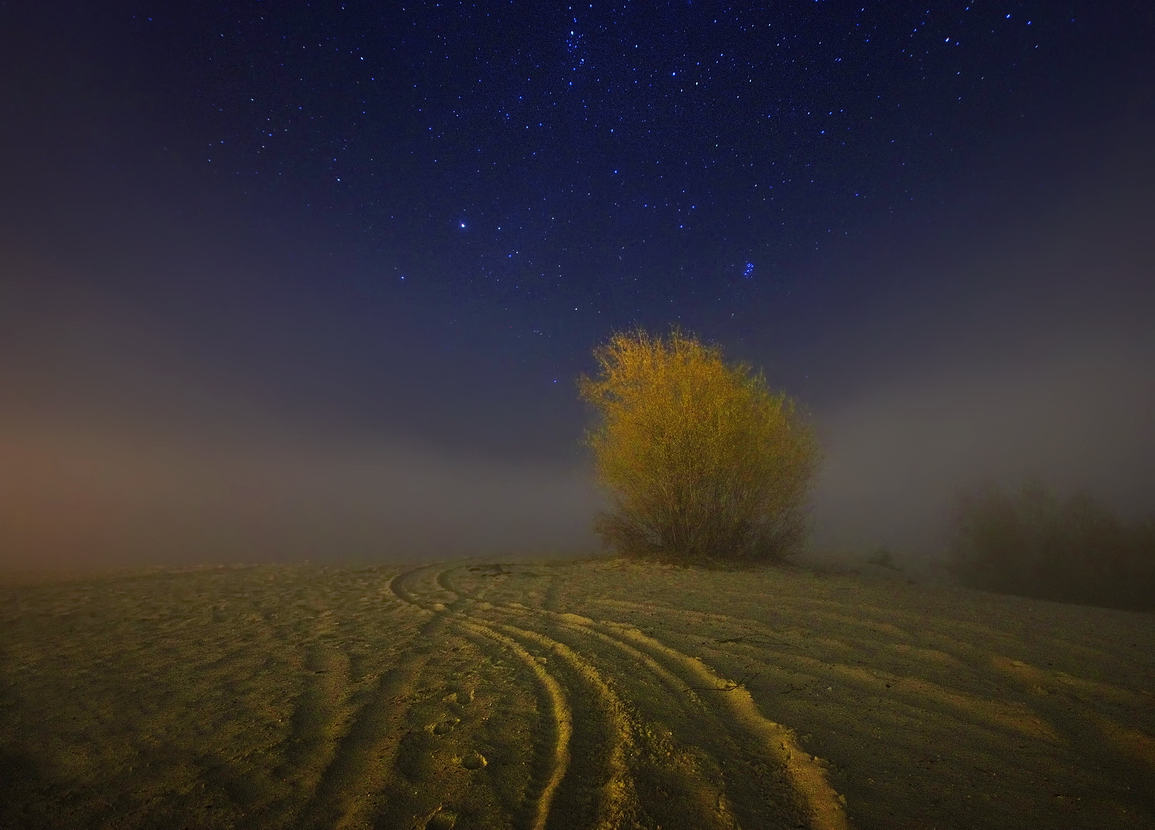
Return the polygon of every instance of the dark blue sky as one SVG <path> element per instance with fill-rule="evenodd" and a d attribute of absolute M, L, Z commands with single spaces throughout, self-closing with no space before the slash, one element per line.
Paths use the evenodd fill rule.
<path fill-rule="evenodd" d="M 853 547 L 883 542 L 928 552 L 951 491 L 979 480 L 1044 476 L 1062 486 L 1086 486 L 1132 511 L 1151 503 L 1153 312 L 1155 19 L 1144 3 L 845 3 L 823 0 L 744 7 L 723 3 L 0 3 L 0 358 L 8 480 L 0 497 L 13 560 L 91 557 L 260 558 L 514 548 L 582 549 L 594 499 L 585 480 L 574 376 L 591 368 L 590 349 L 617 328 L 684 326 L 754 365 L 811 409 L 826 436 L 828 462 L 815 511 L 821 543 Z"/>

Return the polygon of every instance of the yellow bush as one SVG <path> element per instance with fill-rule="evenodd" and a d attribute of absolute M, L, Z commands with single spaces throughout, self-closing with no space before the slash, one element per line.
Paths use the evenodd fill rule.
<path fill-rule="evenodd" d="M 599 418 L 585 438 L 594 453 L 598 477 L 612 498 L 612 511 L 599 517 L 598 530 L 606 542 L 624 555 L 706 565 L 738 564 L 781 560 L 806 536 L 805 499 L 820 456 L 814 432 L 787 395 L 770 392 L 762 375 L 741 364 L 725 364 L 719 350 L 675 329 L 665 340 L 640 331 L 615 335 L 594 353 L 601 370 L 597 377 L 579 379 L 580 397 L 594 407 Z"/>

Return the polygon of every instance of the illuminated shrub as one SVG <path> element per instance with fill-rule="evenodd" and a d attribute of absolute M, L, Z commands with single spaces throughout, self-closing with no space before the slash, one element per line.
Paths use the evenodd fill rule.
<path fill-rule="evenodd" d="M 985 590 L 1049 600 L 1139 610 L 1155 610 L 1155 523 L 1128 524 L 1086 495 L 1080 493 L 1064 501 L 1036 482 L 1011 495 L 995 489 L 961 499 L 956 518 L 950 569 L 964 585 Z"/>
<path fill-rule="evenodd" d="M 594 453 L 598 478 L 611 496 L 612 509 L 599 517 L 597 529 L 607 544 L 623 555 L 686 564 L 713 565 L 749 564 L 783 559 L 806 537 L 805 499 L 820 456 L 814 432 L 787 396 L 769 391 L 763 377 L 744 365 L 724 363 L 720 351 L 676 330 L 665 340 L 640 331 L 616 335 L 594 352 L 601 370 L 597 378 L 581 377 L 580 396 L 595 408 L 598 420 L 585 438 Z"/>

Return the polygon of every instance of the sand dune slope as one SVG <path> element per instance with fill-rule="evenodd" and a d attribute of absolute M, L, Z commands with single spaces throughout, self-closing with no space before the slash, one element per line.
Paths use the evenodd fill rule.
<path fill-rule="evenodd" d="M 0 591 L 0 828 L 224 828 L 666 828 L 1088 828 L 1155 827 L 1155 617 L 803 571 L 712 573 L 605 560 L 573 563 L 452 563 L 413 568 L 286 566 L 148 571 L 106 577 L 7 584 Z"/>

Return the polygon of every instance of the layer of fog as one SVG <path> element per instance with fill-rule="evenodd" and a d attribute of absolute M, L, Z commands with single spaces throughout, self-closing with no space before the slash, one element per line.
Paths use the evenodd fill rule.
<path fill-rule="evenodd" d="M 343 366 L 355 349 L 322 354 L 333 331 L 316 332 L 312 368 L 284 337 L 260 349 L 225 331 L 224 315 L 217 315 L 210 348 L 191 341 L 175 322 L 134 298 L 84 288 L 77 278 L 44 261 L 25 260 L 21 280 L 0 295 L 0 565 L 17 568 L 281 561 L 424 560 L 477 556 L 576 556 L 599 550 L 590 525 L 601 499 L 584 466 L 574 462 L 578 434 L 568 436 L 575 451 L 550 460 L 533 454 L 508 455 L 455 432 L 495 430 L 492 422 L 519 396 L 517 380 L 486 398 L 460 378 L 439 375 L 436 362 L 419 358 L 431 345 L 395 328 L 386 356 L 408 373 L 398 374 L 376 353 L 364 357 L 362 366 Z M 411 424 L 422 418 L 430 429 L 406 429 L 380 415 L 383 411 Z M 374 383 L 380 388 L 339 398 L 341 384 L 360 387 Z M 264 334 L 256 317 L 241 324 Z M 518 419 L 510 416 L 505 433 L 517 431 Z M 532 444 L 531 427 L 523 425 L 524 443 Z M 473 378 L 483 388 L 493 378 Z M 517 418 L 533 421 L 532 409 Z"/>
<path fill-rule="evenodd" d="M 303 303 L 192 312 L 187 326 L 126 291 L 118 298 L 95 272 L 5 253 L 0 304 L 0 565 L 100 564 L 587 554 L 600 550 L 590 524 L 601 502 L 579 443 L 583 414 L 575 399 L 572 375 L 542 368 L 557 356 L 529 352 L 474 320 L 473 330 L 455 335 L 408 308 L 385 320 L 336 308 L 328 322 Z M 1155 176 L 1148 170 L 1124 191 L 1111 183 L 938 249 L 926 240 L 897 245 L 891 258 L 844 260 L 834 266 L 861 274 L 862 296 L 813 320 L 812 342 L 797 356 L 798 368 L 819 379 L 813 389 L 787 389 L 812 408 L 826 452 L 814 499 L 814 551 L 861 558 L 880 545 L 923 560 L 943 553 L 957 495 L 990 483 L 1016 486 L 1033 477 L 1064 491 L 1086 490 L 1129 516 L 1155 510 L 1155 251 L 1149 241 Z M 908 278 L 885 287 L 870 272 L 905 267 Z M 215 287 L 204 295 L 226 306 L 237 298 Z M 775 351 L 750 356 L 773 375 Z"/>
<path fill-rule="evenodd" d="M 984 371 L 953 368 L 935 376 L 897 382 L 843 405 L 820 419 L 826 455 L 815 496 L 816 547 L 864 556 L 874 547 L 884 547 L 906 556 L 939 556 L 948 545 L 952 514 L 961 494 L 974 494 L 991 485 L 1013 491 L 1029 481 L 1039 481 L 1063 496 L 1083 490 L 1131 519 L 1155 513 L 1155 372 L 1155 342 L 1145 345 L 1090 339 L 1063 343 L 1046 356 L 1014 356 Z"/>
<path fill-rule="evenodd" d="M 0 436 L 0 464 L 5 472 L 0 489 L 0 540 L 6 565 L 108 564 L 433 559 L 466 556 L 529 556 L 586 555 L 594 548 L 587 517 L 595 510 L 596 492 L 580 475 L 468 461 L 430 449 L 383 442 L 326 442 L 217 439 L 200 442 L 169 437 L 9 430 Z"/>
<path fill-rule="evenodd" d="M 907 271 L 886 290 L 877 290 L 844 316 L 850 322 L 810 354 L 814 373 L 829 376 L 827 392 L 814 408 L 827 454 L 815 494 L 815 550 L 861 560 L 877 547 L 890 548 L 898 557 L 935 558 L 948 548 L 959 496 L 993 486 L 1012 491 L 1033 480 L 1064 496 L 1082 490 L 1128 519 L 1155 516 L 1155 253 L 1150 230 L 1155 224 L 1152 166 L 1145 156 L 1124 158 L 1092 180 L 1073 186 L 1053 201 L 1035 200 L 1027 213 L 991 218 L 987 228 L 946 241 L 913 239 L 880 263 L 857 263 L 868 279 L 887 268 Z"/>

